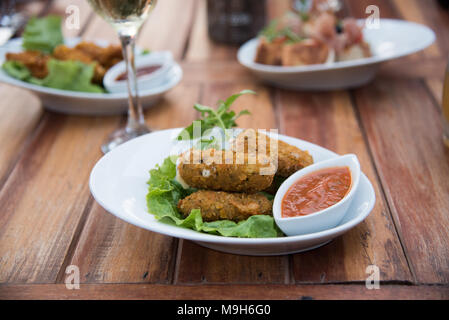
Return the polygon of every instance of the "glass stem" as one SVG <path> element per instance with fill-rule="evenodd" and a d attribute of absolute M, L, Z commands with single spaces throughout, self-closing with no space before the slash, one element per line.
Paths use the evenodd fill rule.
<path fill-rule="evenodd" d="M 124 60 L 126 64 L 127 84 L 129 99 L 128 117 L 126 129 L 127 132 L 131 132 L 138 131 L 140 127 L 145 127 L 145 123 L 143 115 L 142 107 L 140 101 L 138 92 L 137 77 L 135 65 L 135 36 L 124 34 L 119 35 L 122 46 Z"/>

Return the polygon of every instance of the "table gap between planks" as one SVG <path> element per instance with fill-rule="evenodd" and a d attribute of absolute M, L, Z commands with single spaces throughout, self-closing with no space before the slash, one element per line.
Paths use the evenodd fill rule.
<path fill-rule="evenodd" d="M 357 153 L 363 170 L 374 185 L 377 201 L 373 212 L 362 224 L 323 247 L 309 252 L 279 257 L 249 257 L 221 253 L 184 241 L 143 230 L 122 221 L 104 211 L 91 197 L 88 187 L 90 169 L 101 156 L 99 146 L 111 131 L 124 124 L 125 116 L 101 117 L 70 116 L 44 111 L 38 99 L 28 92 L 4 84 L 0 84 L 0 134 L 2 141 L 0 156 L 0 299 L 70 298 L 95 299 L 135 298 L 164 299 L 186 298 L 261 299 L 298 299 L 305 297 L 330 299 L 449 298 L 449 151 L 442 146 L 441 138 L 440 109 L 443 73 L 449 50 L 449 13 L 440 10 L 435 1 L 401 0 L 385 1 L 379 0 L 345 1 L 344 13 L 364 18 L 366 5 L 379 5 L 381 17 L 405 19 L 426 24 L 437 32 L 438 41 L 423 52 L 384 65 L 379 76 L 372 84 L 356 90 L 314 93 L 280 90 L 263 85 L 235 61 L 236 48 L 213 43 L 207 37 L 206 0 L 165 0 L 160 2 L 141 32 L 138 42 L 140 46 L 154 50 L 171 50 L 184 69 L 184 80 L 156 106 L 145 112 L 147 122 L 154 130 L 186 126 L 199 115 L 191 108 L 195 102 L 212 105 L 231 94 L 247 88 L 257 91 L 258 96 L 241 98 L 235 105 L 235 110 L 250 109 L 252 116 L 239 119 L 240 127 L 279 128 L 281 133 L 311 141 L 339 153 Z M 66 36 L 79 36 L 86 40 L 105 39 L 118 43 L 114 31 L 89 8 L 84 0 L 39 1 L 23 8 L 28 15 L 65 14 L 66 6 L 73 4 L 80 8 L 80 30 L 63 30 Z M 80 267 L 81 290 L 67 290 L 64 284 L 66 268 L 69 264 Z M 381 269 L 381 290 L 366 290 L 366 267 L 373 264 Z M 269 17 L 277 17 L 289 7 L 289 0 L 268 0 Z"/>

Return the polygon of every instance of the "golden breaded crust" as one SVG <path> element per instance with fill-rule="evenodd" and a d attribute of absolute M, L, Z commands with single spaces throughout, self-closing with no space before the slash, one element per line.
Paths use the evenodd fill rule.
<path fill-rule="evenodd" d="M 313 39 L 308 39 L 300 42 L 291 44 L 287 44 L 282 47 L 282 66 L 294 66 L 305 65 L 320 64 L 325 63 L 328 57 L 329 53 L 329 47 L 323 42 Z"/>
<path fill-rule="evenodd" d="M 48 74 L 47 63 L 49 56 L 42 53 L 38 51 L 25 51 L 20 53 L 7 53 L 5 58 L 9 61 L 16 61 L 20 62 L 27 67 L 30 72 L 31 72 L 32 76 L 40 79 L 45 78 Z"/>
<path fill-rule="evenodd" d="M 178 172 L 182 179 L 190 186 L 199 189 L 218 190 L 222 191 L 254 193 L 263 190 L 271 185 L 274 175 L 275 169 L 270 159 L 266 156 L 255 159 L 249 159 L 247 154 L 238 154 L 235 152 L 210 149 L 206 150 L 200 150 L 192 149 L 180 156 L 178 167 Z"/>
<path fill-rule="evenodd" d="M 282 177 L 288 177 L 293 174 L 297 171 L 309 165 L 313 164 L 313 158 L 309 153 L 289 144 L 279 140 L 278 143 L 278 169 L 276 174 Z"/>
<path fill-rule="evenodd" d="M 122 60 L 123 58 L 121 46 L 117 45 L 110 45 L 107 47 L 100 47 L 93 43 L 87 42 L 81 42 L 74 48 L 81 51 L 90 57 L 94 60 L 99 62 L 106 70 Z"/>
<path fill-rule="evenodd" d="M 272 215 L 272 202 L 263 195 L 259 194 L 229 193 L 225 192 L 200 190 L 179 201 L 178 208 L 184 217 L 188 216 L 193 209 L 200 209 L 204 221 L 228 220 L 237 221 L 245 220 L 254 215 Z"/>
<path fill-rule="evenodd" d="M 276 40 L 272 42 L 268 42 L 265 38 L 261 38 L 261 39 L 256 52 L 255 62 L 257 63 L 271 65 L 281 65 L 282 59 L 281 55 L 282 51 L 282 46 L 283 42 Z"/>
<path fill-rule="evenodd" d="M 276 150 L 271 149 L 273 145 L 277 148 L 277 168 L 276 175 L 283 177 L 288 177 L 297 171 L 309 165 L 313 164 L 313 158 L 309 153 L 280 140 L 277 141 L 277 144 L 265 134 L 261 133 L 254 129 L 248 129 L 239 134 L 232 145 L 231 149 L 237 152 L 246 152 L 250 154 L 260 151 L 260 146 L 264 144 L 266 150 L 266 154 L 271 157 L 276 155 Z M 248 149 L 248 139 L 254 140 L 256 143 Z M 273 155 L 269 155 L 272 151 Z"/>

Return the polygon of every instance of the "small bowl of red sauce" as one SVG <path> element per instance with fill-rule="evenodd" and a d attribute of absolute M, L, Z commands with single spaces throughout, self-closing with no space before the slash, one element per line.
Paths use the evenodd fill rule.
<path fill-rule="evenodd" d="M 158 52 L 152 52 L 146 55 L 136 56 L 135 60 L 136 68 L 136 73 L 138 81 L 138 89 L 143 90 L 161 85 L 166 80 L 165 74 L 166 76 L 168 70 L 173 66 L 174 62 L 171 52 L 167 51 L 160 51 Z M 112 93 L 121 92 L 127 92 L 127 81 L 128 75 L 127 75 L 125 62 L 121 61 L 108 70 L 103 79 L 103 84 L 107 91 Z"/>
<path fill-rule="evenodd" d="M 278 226 L 288 236 L 308 234 L 325 230 L 335 227 L 339 224 L 345 215 L 351 203 L 358 186 L 360 177 L 360 165 L 356 156 L 352 154 L 342 156 L 316 163 L 297 172 L 288 178 L 280 187 L 275 197 L 273 205 L 273 215 Z"/>

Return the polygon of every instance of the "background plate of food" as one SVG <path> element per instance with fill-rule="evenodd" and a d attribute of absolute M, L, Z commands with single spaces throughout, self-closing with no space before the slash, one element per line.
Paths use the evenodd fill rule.
<path fill-rule="evenodd" d="M 419 24 L 400 20 L 388 19 L 380 19 L 378 24 L 369 28 L 365 28 L 365 20 L 356 20 L 351 18 L 339 19 L 332 13 L 324 12 L 309 14 L 305 17 L 300 13 L 289 12 L 280 19 L 274 21 L 262 31 L 259 37 L 248 41 L 238 50 L 238 59 L 241 64 L 250 70 L 262 80 L 276 86 L 289 89 L 322 90 L 341 89 L 361 86 L 371 81 L 375 76 L 381 63 L 417 52 L 431 45 L 435 39 L 435 33 L 429 28 Z"/>
<path fill-rule="evenodd" d="M 117 90 L 109 93 L 103 81 L 110 71 L 115 71 L 122 66 L 124 72 L 124 65 L 120 46 L 110 44 L 104 41 L 85 42 L 78 38 L 63 38 L 60 26 L 61 21 L 60 17 L 50 16 L 45 18 L 32 18 L 28 23 L 23 34 L 23 38 L 13 39 L 0 48 L 0 81 L 29 90 L 39 96 L 44 107 L 53 111 L 72 114 L 97 115 L 107 115 L 127 112 L 128 106 L 128 94 L 126 90 Z M 136 60 L 139 67 L 140 60 L 148 64 L 152 59 L 161 63 L 161 56 L 168 56 L 167 61 L 158 73 L 158 81 L 142 82 L 139 76 L 139 93 L 143 108 L 149 108 L 169 90 L 178 84 L 182 77 L 182 69 L 168 54 L 159 52 L 147 52 L 143 50 L 137 50 Z"/>
<path fill-rule="evenodd" d="M 235 254 L 256 255 L 278 255 L 309 250 L 323 245 L 361 223 L 370 214 L 375 202 L 374 188 L 363 173 L 350 206 L 343 218 L 335 225 L 320 231 L 285 237 L 272 215 L 272 202 L 279 188 L 277 178 L 283 181 L 305 167 L 312 168 L 313 164 L 338 157 L 335 153 L 311 143 L 283 135 L 274 136 L 268 133 L 269 139 L 278 141 L 278 165 L 276 171 L 260 177 L 254 169 L 257 165 L 216 165 L 207 161 L 205 157 L 197 164 L 188 163 L 192 152 L 211 152 L 216 156 L 229 149 L 232 154 L 238 154 L 239 138 L 247 132 L 237 128 L 227 137 L 229 145 L 217 143 L 216 133 L 235 126 L 236 115 L 228 106 L 240 95 L 235 95 L 220 103 L 218 110 L 195 104 L 202 117 L 199 121 L 205 130 L 210 128 L 212 135 L 190 140 L 190 136 L 195 130 L 192 125 L 183 129 L 172 129 L 151 133 L 127 142 L 108 153 L 98 161 L 91 173 L 89 186 L 94 198 L 105 209 L 119 218 L 139 227 L 166 235 L 194 241 L 206 247 Z"/>

